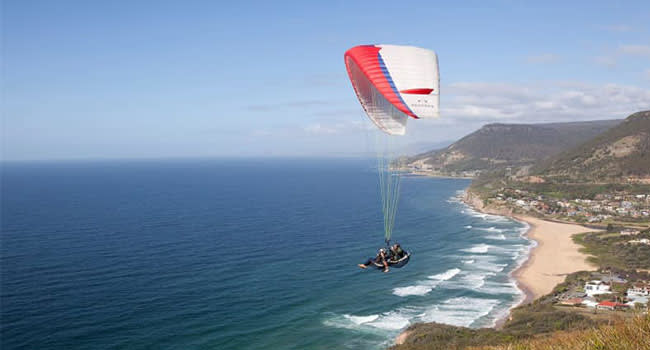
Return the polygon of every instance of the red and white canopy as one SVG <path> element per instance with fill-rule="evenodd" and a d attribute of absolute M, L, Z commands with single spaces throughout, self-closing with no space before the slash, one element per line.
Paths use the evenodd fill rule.
<path fill-rule="evenodd" d="M 437 55 L 433 51 L 416 47 L 391 45 L 361 45 L 350 49 L 345 53 L 344 57 L 347 70 L 354 89 L 360 102 L 370 119 L 383 131 L 392 135 L 404 135 L 406 131 L 406 123 L 409 116 L 413 118 L 430 118 L 439 116 L 439 76 Z"/>

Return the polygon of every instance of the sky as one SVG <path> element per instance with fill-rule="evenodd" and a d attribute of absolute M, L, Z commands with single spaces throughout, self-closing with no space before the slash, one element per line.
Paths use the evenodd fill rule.
<path fill-rule="evenodd" d="M 216 157 L 354 157 L 368 151 L 371 126 L 357 100 L 346 73 L 342 54 L 358 44 L 395 44 L 421 46 L 438 52 L 441 80 L 441 119 L 409 121 L 407 134 L 398 142 L 422 149 L 457 139 L 488 123 L 533 123 L 623 118 L 636 111 L 650 109 L 650 1 L 300 1 L 60 1 L 3 0 L 2 5 L 2 122 L 2 160 Z"/>

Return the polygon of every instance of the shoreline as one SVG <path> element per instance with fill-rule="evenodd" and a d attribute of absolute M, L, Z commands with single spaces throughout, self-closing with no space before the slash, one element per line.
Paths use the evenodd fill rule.
<path fill-rule="evenodd" d="M 536 299 L 551 292 L 559 283 L 563 282 L 566 274 L 584 270 L 592 270 L 597 267 L 587 263 L 587 255 L 579 251 L 581 247 L 572 241 L 572 236 L 579 233 L 590 232 L 602 230 L 573 223 L 568 223 L 542 219 L 527 215 L 517 214 L 506 208 L 486 208 L 480 198 L 466 189 L 462 201 L 475 210 L 487 214 L 505 216 L 514 220 L 526 223 L 530 228 L 522 235 L 536 243 L 531 248 L 526 259 L 520 266 L 513 270 L 510 274 L 524 295 L 521 301 L 511 307 L 507 316 L 495 322 L 495 328 L 500 328 L 509 318 L 512 309 L 530 303 Z"/>
<path fill-rule="evenodd" d="M 521 235 L 536 243 L 531 247 L 525 260 L 509 274 L 516 284 L 518 289 L 522 291 L 522 297 L 517 303 L 513 304 L 504 316 L 496 319 L 492 328 L 499 329 L 510 319 L 512 310 L 518 306 L 530 303 L 536 299 L 551 292 L 558 284 L 564 281 L 566 275 L 570 273 L 585 270 L 592 270 L 596 267 L 586 262 L 587 255 L 578 250 L 582 247 L 572 241 L 572 236 L 579 233 L 596 231 L 597 229 L 571 223 L 556 222 L 514 213 L 508 208 L 486 208 L 481 199 L 467 189 L 462 197 L 462 201 L 472 209 L 485 214 L 504 216 L 517 221 L 525 223 L 529 226 L 526 232 Z M 403 344 L 411 332 L 405 329 L 395 340 L 396 345 Z"/>
<path fill-rule="evenodd" d="M 562 283 L 567 275 L 574 272 L 595 269 L 595 266 L 587 262 L 587 255 L 579 251 L 581 246 L 573 242 L 571 237 L 576 234 L 595 231 L 595 229 L 576 224 L 560 223 L 523 215 L 512 215 L 516 219 L 527 223 L 531 226 L 525 235 L 538 244 L 531 249 L 528 259 L 516 270 L 512 274 L 519 284 L 531 292 L 533 300 L 549 293 L 560 283 Z"/>
<path fill-rule="evenodd" d="M 403 173 L 404 176 L 423 177 L 437 178 L 450 179 L 465 179 L 472 180 L 476 177 L 464 176 L 455 176 L 449 175 L 435 174 L 428 172 L 427 172 L 408 171 Z"/>

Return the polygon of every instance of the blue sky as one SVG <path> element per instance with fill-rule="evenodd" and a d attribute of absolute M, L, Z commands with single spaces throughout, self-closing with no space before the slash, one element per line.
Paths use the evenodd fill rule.
<path fill-rule="evenodd" d="M 6 160 L 42 159 L 279 156 L 353 156 L 368 151 L 366 121 L 346 75 L 343 59 L 344 50 L 359 44 L 382 43 L 414 45 L 436 50 L 440 60 L 442 117 L 438 120 L 409 123 L 409 134 L 400 143 L 424 146 L 458 138 L 489 122 L 540 122 L 622 118 L 640 109 L 650 109 L 650 3 L 646 1 L 550 1 L 452 2 L 414 1 L 287 1 L 283 2 L 153 1 L 7 1 L 2 3 L 2 158 Z"/>

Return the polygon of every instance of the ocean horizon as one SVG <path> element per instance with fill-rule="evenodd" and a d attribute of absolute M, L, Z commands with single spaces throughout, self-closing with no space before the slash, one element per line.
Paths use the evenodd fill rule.
<path fill-rule="evenodd" d="M 279 349 L 381 349 L 390 345 L 401 331 L 415 322 L 434 322 L 471 327 L 491 327 L 524 297 L 509 274 L 524 262 L 533 243 L 523 236 L 529 226 L 506 217 L 476 212 L 459 200 L 470 180 L 404 176 L 393 240 L 414 254 L 408 266 L 385 273 L 356 267 L 383 245 L 383 229 L 374 159 L 249 158 L 237 159 L 63 161 L 59 162 L 4 162 L 2 172 L 2 244 L 1 248 L 2 348 L 110 349 L 114 348 Z"/>

